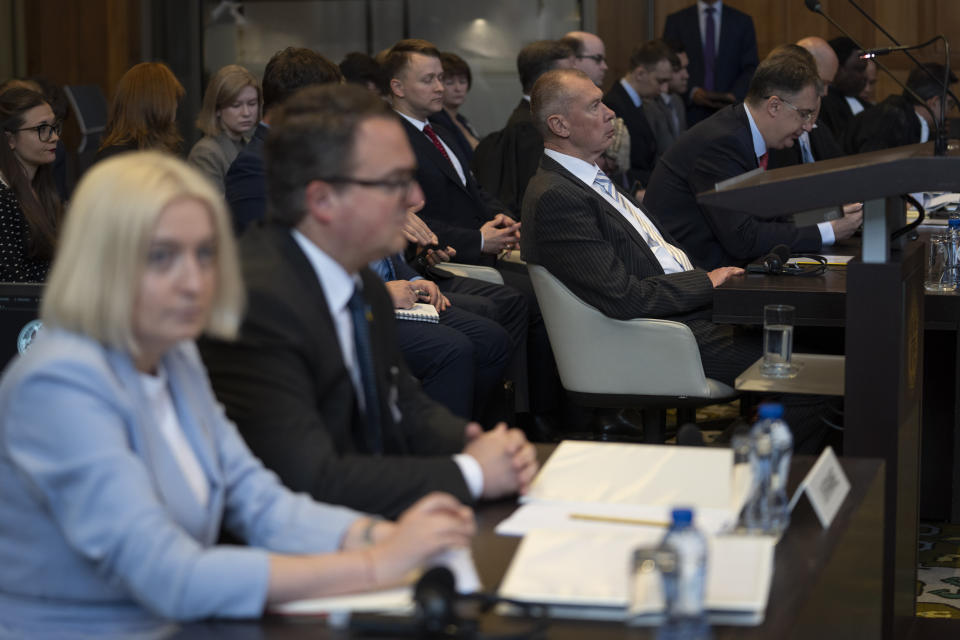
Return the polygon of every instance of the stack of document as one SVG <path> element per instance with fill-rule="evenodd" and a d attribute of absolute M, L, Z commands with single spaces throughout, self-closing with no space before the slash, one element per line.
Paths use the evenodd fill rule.
<path fill-rule="evenodd" d="M 749 490 L 749 472 L 744 465 L 734 465 L 731 449 L 566 441 L 560 444 L 534 481 L 521 506 L 495 529 L 502 535 L 525 535 L 500 586 L 500 595 L 511 600 L 549 605 L 551 616 L 622 620 L 655 624 L 663 607 L 658 581 L 630 607 L 630 567 L 634 549 L 657 546 L 665 534 L 674 506 L 694 508 L 696 526 L 708 536 L 709 550 L 706 605 L 712 622 L 730 624 L 759 624 L 763 619 L 773 573 L 774 538 L 723 535 L 734 527 Z"/>

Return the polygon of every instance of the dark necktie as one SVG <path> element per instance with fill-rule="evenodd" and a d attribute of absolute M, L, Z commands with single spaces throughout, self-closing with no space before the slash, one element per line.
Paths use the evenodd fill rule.
<path fill-rule="evenodd" d="M 382 438 L 379 414 L 379 401 L 376 384 L 374 363 L 368 323 L 369 309 L 358 286 L 348 302 L 348 307 L 351 313 L 356 354 L 365 403 L 366 432 L 365 437 L 370 452 L 374 454 L 382 453 Z"/>
<path fill-rule="evenodd" d="M 716 47 L 716 27 L 714 19 L 715 7 L 709 7 L 705 9 L 706 16 L 705 23 L 704 52 L 704 65 L 705 69 L 704 84 L 704 89 L 712 92 L 715 88 L 715 69 Z"/>
<path fill-rule="evenodd" d="M 767 170 L 769 156 L 768 152 L 766 152 L 758 158 L 758 165 L 763 171 Z"/>
<path fill-rule="evenodd" d="M 424 126 L 423 131 L 442 155 L 451 165 L 453 164 L 447 152 L 436 133 L 429 124 Z"/>

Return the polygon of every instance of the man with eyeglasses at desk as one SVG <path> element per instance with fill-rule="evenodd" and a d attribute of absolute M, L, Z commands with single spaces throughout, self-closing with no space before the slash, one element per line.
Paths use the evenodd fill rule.
<path fill-rule="evenodd" d="M 776 245 L 785 244 L 795 252 L 819 252 L 824 247 L 851 236 L 861 223 L 862 213 L 854 210 L 838 219 L 808 227 L 799 227 L 787 219 L 759 219 L 747 213 L 699 205 L 697 194 L 714 188 L 716 183 L 759 168 L 766 169 L 767 150 L 793 146 L 802 133 L 812 129 L 819 104 L 819 76 L 815 66 L 797 56 L 773 56 L 761 62 L 752 80 L 744 103 L 725 108 L 686 132 L 658 162 L 645 195 L 644 204 L 685 250 L 696 266 L 711 270 L 724 265 L 743 265 L 767 253 Z"/>

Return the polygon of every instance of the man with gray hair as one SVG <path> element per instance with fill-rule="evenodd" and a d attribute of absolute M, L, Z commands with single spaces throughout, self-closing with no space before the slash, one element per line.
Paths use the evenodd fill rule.
<path fill-rule="evenodd" d="M 744 270 L 727 266 L 707 271 L 694 267 L 686 253 L 643 206 L 618 189 L 596 163 L 613 138 L 613 112 L 602 103 L 602 93 L 585 74 L 575 70 L 555 70 L 546 74 L 536 83 L 531 98 L 534 119 L 543 136 L 545 149 L 539 170 L 530 183 L 523 203 L 521 249 L 524 260 L 545 268 L 585 302 L 613 319 L 660 318 L 686 323 L 696 339 L 705 375 L 732 385 L 735 377 L 760 357 L 760 334 L 714 323 L 710 320 L 714 288 Z M 798 451 L 814 451 L 821 446 L 825 430 L 815 415 L 804 419 L 787 405 Z"/>

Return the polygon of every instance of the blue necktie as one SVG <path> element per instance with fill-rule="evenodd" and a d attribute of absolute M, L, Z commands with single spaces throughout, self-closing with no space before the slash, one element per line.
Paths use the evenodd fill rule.
<path fill-rule="evenodd" d="M 366 431 L 365 438 L 371 454 L 379 454 L 383 451 L 381 427 L 379 413 L 379 401 L 375 376 L 375 370 L 368 322 L 370 315 L 369 308 L 364 299 L 359 285 L 347 303 L 352 316 L 357 363 L 359 369 L 365 404 Z"/>
<path fill-rule="evenodd" d="M 716 27 L 714 19 L 714 14 L 716 10 L 713 6 L 705 9 L 706 16 L 705 23 L 704 52 L 704 65 L 705 69 L 704 84 L 704 89 L 708 91 L 713 91 L 715 87 L 715 69 L 716 47 Z"/>

